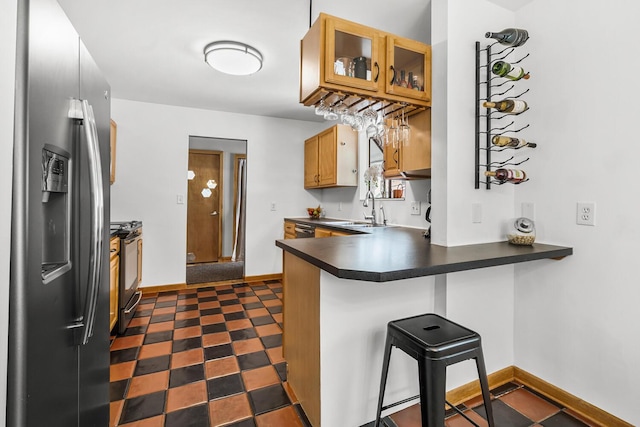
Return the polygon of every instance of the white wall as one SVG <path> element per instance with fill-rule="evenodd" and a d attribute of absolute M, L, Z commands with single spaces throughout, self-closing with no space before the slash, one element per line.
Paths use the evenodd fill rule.
<path fill-rule="evenodd" d="M 248 187 L 247 192 L 247 231 L 245 275 L 250 276 L 281 273 L 282 254 L 273 241 L 283 237 L 283 217 L 303 215 L 305 207 L 320 203 L 319 197 L 303 190 L 303 164 L 304 140 L 324 128 L 325 124 L 219 112 L 114 99 L 112 103 L 112 116 L 118 125 L 116 180 L 111 189 L 111 213 L 113 221 L 137 219 L 143 221 L 144 248 L 143 253 L 143 286 L 163 285 L 185 282 L 186 266 L 186 204 L 176 204 L 176 195 L 186 196 L 189 135 L 247 140 Z M 275 202 L 278 210 L 270 211 L 271 202 Z"/>
<path fill-rule="evenodd" d="M 4 426 L 6 422 L 6 385 L 8 338 L 8 321 L 11 233 L 11 211 L 13 148 L 15 72 L 16 32 L 17 0 L 1 0 L 2 13 L 0 15 L 0 426 Z"/>
<path fill-rule="evenodd" d="M 574 255 L 561 261 L 543 265 L 528 263 L 516 266 L 515 306 L 515 357 L 516 365 L 636 425 L 640 425 L 637 404 L 640 400 L 640 339 L 638 268 L 640 229 L 634 225 L 640 208 L 637 173 L 640 150 L 636 125 L 640 110 L 637 100 L 640 84 L 631 71 L 637 62 L 635 55 L 638 51 L 636 30 L 640 7 L 637 2 L 618 0 L 603 3 L 595 0 L 569 1 L 536 0 L 516 13 L 516 26 L 528 29 L 531 37 L 526 46 L 532 53 L 526 61 L 531 71 L 530 115 L 538 144 L 531 165 L 526 166 L 532 180 L 515 191 L 515 210 L 519 211 L 521 202 L 535 202 L 538 234 L 543 241 L 574 246 Z M 577 201 L 596 201 L 596 227 L 575 225 Z"/>
<path fill-rule="evenodd" d="M 485 31 L 512 26 L 514 14 L 485 0 L 449 0 L 432 2 L 433 84 L 432 133 L 433 173 L 432 192 L 434 225 L 432 243 L 450 246 L 505 240 L 501 232 L 504 220 L 513 216 L 513 186 L 504 186 L 490 190 L 474 188 L 475 94 L 475 41 L 484 39 Z M 481 333 L 487 371 L 492 372 L 514 364 L 513 349 L 514 338 L 513 325 L 513 266 L 505 266 L 451 274 L 438 278 L 443 294 L 443 315 Z M 447 386 L 452 388 L 476 379 L 477 375 L 472 363 L 453 365 L 448 371 Z M 482 223 L 471 223 L 471 206 L 474 202 L 482 205 Z"/>

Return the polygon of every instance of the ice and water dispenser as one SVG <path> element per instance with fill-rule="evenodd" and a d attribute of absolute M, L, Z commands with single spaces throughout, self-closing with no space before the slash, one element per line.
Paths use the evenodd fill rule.
<path fill-rule="evenodd" d="M 69 190 L 70 166 L 70 154 L 61 148 L 45 144 L 42 153 L 42 186 L 43 234 L 42 257 L 42 278 L 44 283 L 48 283 L 71 268 L 70 251 L 71 201 Z"/>

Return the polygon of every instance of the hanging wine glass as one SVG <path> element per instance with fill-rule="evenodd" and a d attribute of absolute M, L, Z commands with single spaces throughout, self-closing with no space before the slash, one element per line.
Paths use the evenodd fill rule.
<path fill-rule="evenodd" d="M 398 124 L 397 120 L 392 117 L 390 121 L 391 122 L 387 133 L 387 144 L 392 146 L 393 148 L 397 148 L 398 146 Z"/>
<path fill-rule="evenodd" d="M 315 107 L 315 114 L 318 115 L 324 116 L 325 113 L 328 109 L 324 102 L 324 98 L 322 99 L 321 99 L 319 104 Z"/>
<path fill-rule="evenodd" d="M 339 117 L 339 115 L 335 112 L 334 107 L 330 107 L 325 111 L 324 115 L 324 119 L 327 120 L 337 120 Z"/>
<path fill-rule="evenodd" d="M 408 121 L 405 117 L 405 111 L 403 107 L 402 114 L 402 120 L 400 125 L 398 129 L 399 137 L 399 141 L 403 146 L 407 146 L 410 141 L 410 136 L 411 130 Z"/>

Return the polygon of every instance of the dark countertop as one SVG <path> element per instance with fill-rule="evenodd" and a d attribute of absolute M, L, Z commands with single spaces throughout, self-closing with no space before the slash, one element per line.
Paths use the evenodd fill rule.
<path fill-rule="evenodd" d="M 307 218 L 286 218 L 285 220 L 310 223 L 318 226 L 357 233 L 359 235 L 316 239 L 312 238 L 277 240 L 276 246 L 340 278 L 378 282 L 382 282 L 496 266 L 550 258 L 560 258 L 573 254 L 573 248 L 536 243 L 531 246 L 521 246 L 500 242 L 448 247 L 431 244 L 429 239 L 423 236 L 423 230 L 399 226 L 377 227 L 351 227 L 334 224 L 343 220 L 327 219 L 311 220 Z"/>

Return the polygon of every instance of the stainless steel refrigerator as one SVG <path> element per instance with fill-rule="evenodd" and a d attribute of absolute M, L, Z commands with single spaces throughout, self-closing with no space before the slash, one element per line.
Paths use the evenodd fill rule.
<path fill-rule="evenodd" d="M 7 407 L 7 425 L 14 427 L 34 427 L 107 426 L 109 422 L 109 341 L 108 319 L 109 295 L 108 227 L 109 221 L 109 150 L 110 88 L 56 0 L 23 0 L 18 3 L 17 79 L 12 220 L 9 351 Z"/>

